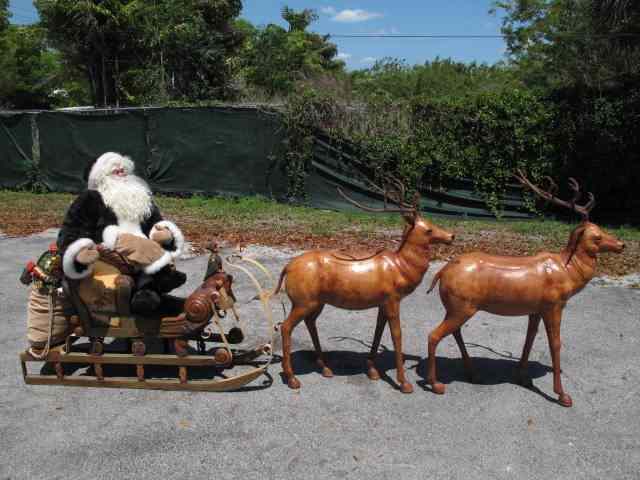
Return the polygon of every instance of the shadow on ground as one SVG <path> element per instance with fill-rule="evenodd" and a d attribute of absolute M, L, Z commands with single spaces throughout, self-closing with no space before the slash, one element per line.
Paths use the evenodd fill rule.
<path fill-rule="evenodd" d="M 474 384 L 485 385 L 512 384 L 519 385 L 516 375 L 519 358 L 490 358 L 477 356 L 472 358 L 474 370 Z M 326 359 L 335 376 L 348 376 L 366 373 L 366 361 L 369 354 L 365 352 L 357 352 L 341 350 L 325 351 Z M 445 384 L 460 382 L 470 383 L 461 358 L 436 357 L 438 380 Z M 291 357 L 292 365 L 295 375 L 302 377 L 310 373 L 319 373 L 320 369 L 317 364 L 315 351 L 306 349 L 292 352 Z M 382 345 L 375 362 L 382 380 L 399 390 L 397 382 L 387 373 L 396 369 L 395 352 Z M 430 387 L 426 381 L 426 359 L 413 355 L 404 354 L 405 368 L 414 370 L 421 379 L 416 383 L 426 391 L 430 391 Z M 552 372 L 551 368 L 536 361 L 530 361 L 528 368 L 529 377 L 532 381 Z M 530 383 L 522 386 L 538 394 L 551 402 L 556 402 L 556 399 L 546 394 Z M 282 360 L 278 357 L 274 357 L 274 364 Z M 280 373 L 283 384 L 288 383 Z M 364 342 L 348 338 L 367 346 Z"/>

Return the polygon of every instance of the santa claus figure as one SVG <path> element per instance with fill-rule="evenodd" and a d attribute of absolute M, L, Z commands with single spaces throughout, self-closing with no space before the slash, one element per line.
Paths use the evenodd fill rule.
<path fill-rule="evenodd" d="M 78 196 L 67 211 L 57 242 L 59 250 L 63 255 L 63 271 L 68 278 L 81 279 L 92 274 L 94 264 L 99 258 L 99 246 L 119 253 L 139 273 L 136 282 L 137 289 L 132 299 L 131 307 L 134 312 L 145 313 L 154 310 L 160 303 L 160 294 L 168 292 L 184 283 L 187 277 L 181 272 L 176 271 L 173 262 L 181 253 L 184 243 L 183 232 L 173 223 L 163 219 L 158 208 L 153 201 L 151 190 L 145 181 L 134 174 L 134 164 L 129 158 L 113 152 L 108 152 L 99 157 L 90 170 L 88 181 L 88 189 Z"/>

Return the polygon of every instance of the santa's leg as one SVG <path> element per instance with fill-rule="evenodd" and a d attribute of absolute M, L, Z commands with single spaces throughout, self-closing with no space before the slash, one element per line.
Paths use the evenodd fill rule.
<path fill-rule="evenodd" d="M 153 290 L 146 288 L 147 289 L 137 290 L 133 295 L 131 301 L 131 312 L 139 314 L 147 314 L 155 312 L 162 302 L 159 294 Z"/>
<path fill-rule="evenodd" d="M 157 243 L 147 239 L 128 234 L 120 234 L 116 243 L 115 250 L 126 258 L 128 262 L 141 271 L 136 282 L 136 291 L 132 298 L 131 308 L 134 313 L 149 313 L 155 311 L 161 304 L 160 294 L 167 293 L 185 283 L 187 275 L 176 270 L 169 253 L 161 248 Z"/>
<path fill-rule="evenodd" d="M 153 289 L 161 293 L 167 293 L 183 285 L 186 281 L 186 274 L 176 270 L 174 265 L 168 265 L 155 274 L 153 276 Z"/>

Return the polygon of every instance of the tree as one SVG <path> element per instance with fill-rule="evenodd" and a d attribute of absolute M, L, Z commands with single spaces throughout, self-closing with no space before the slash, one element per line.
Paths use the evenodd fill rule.
<path fill-rule="evenodd" d="M 39 109 L 72 104 L 82 99 L 84 88 L 71 80 L 70 70 L 64 68 L 59 53 L 48 48 L 45 30 L 36 25 L 22 26 L 10 25 L 2 39 L 3 47 L 0 57 L 0 95 L 2 106 L 11 108 L 24 109 Z"/>
<path fill-rule="evenodd" d="M 263 28 L 246 32 L 251 35 L 245 44 L 243 55 L 243 75 L 249 84 L 264 89 L 268 95 L 286 95 L 293 89 L 296 81 L 315 78 L 324 74 L 334 75 L 342 73 L 344 69 L 344 62 L 336 59 L 337 51 L 336 45 L 328 41 L 328 37 L 306 31 L 307 27 L 318 18 L 314 11 L 307 9 L 297 12 L 285 6 L 282 10 L 282 17 L 288 24 L 288 30 L 274 24 L 270 24 Z"/>
<path fill-rule="evenodd" d="M 78 67 L 85 73 L 91 87 L 93 105 L 108 106 L 120 102 L 116 83 L 122 61 L 132 59 L 131 48 L 136 42 L 130 36 L 134 31 L 126 16 L 125 3 L 115 0 L 100 1 L 94 0 L 36 0 L 35 5 L 39 13 L 42 24 L 47 30 L 51 41 L 69 63 Z"/>
<path fill-rule="evenodd" d="M 10 88 L 11 80 L 7 65 L 10 60 L 8 45 L 8 41 L 5 34 L 9 24 L 10 13 L 8 8 L 9 4 L 9 0 L 0 0 L 0 108 L 5 108 L 9 107 L 9 101 L 7 97 L 7 93 Z"/>
<path fill-rule="evenodd" d="M 91 86 L 94 105 L 117 105 L 122 102 L 137 103 L 175 99 L 199 100 L 223 97 L 228 94 L 231 72 L 227 60 L 240 45 L 242 38 L 231 26 L 232 19 L 239 15 L 241 8 L 240 0 L 117 0 L 34 0 L 42 21 L 55 47 L 60 50 L 67 61 L 84 72 Z"/>
<path fill-rule="evenodd" d="M 240 0 L 211 0 L 205 1 L 183 0 L 165 0 L 170 7 L 167 11 L 166 21 L 169 26 L 162 37 L 167 54 L 166 70 L 171 83 L 169 89 L 173 97 L 199 100 L 210 99 L 227 99 L 235 94 L 230 83 L 234 65 L 229 60 L 239 49 L 244 38 L 241 32 L 233 28 L 233 19 L 239 15 L 242 7 Z"/>
<path fill-rule="evenodd" d="M 0 0 L 0 38 L 4 32 L 5 32 L 9 25 L 9 19 L 11 16 L 9 9 L 9 0 Z"/>
<path fill-rule="evenodd" d="M 490 65 L 471 63 L 467 64 L 456 62 L 450 59 L 443 59 L 437 58 L 430 62 L 426 62 L 422 65 L 409 66 L 404 61 L 392 58 L 384 58 L 377 61 L 371 68 L 352 72 L 350 77 L 354 92 L 360 96 L 366 98 L 372 95 L 387 95 L 392 99 L 409 99 L 419 96 L 423 96 L 431 99 L 462 96 L 466 94 L 500 90 L 509 87 L 517 87 L 519 83 L 512 68 L 503 64 Z"/>
<path fill-rule="evenodd" d="M 305 31 L 313 22 L 317 21 L 319 17 L 315 11 L 311 9 L 305 9 L 299 12 L 296 11 L 287 6 L 284 6 L 281 11 L 282 18 L 289 24 L 289 32 L 298 31 Z"/>
<path fill-rule="evenodd" d="M 573 86 L 601 89 L 605 89 L 619 78 L 638 75 L 640 71 L 640 50 L 637 37 L 628 35 L 640 33 L 640 8 L 637 2 L 626 0 L 509 0 L 495 2 L 494 8 L 504 10 L 506 14 L 503 21 L 502 31 L 506 36 L 508 50 L 512 59 L 521 70 L 523 79 L 531 86 L 540 86 L 546 89 Z"/>

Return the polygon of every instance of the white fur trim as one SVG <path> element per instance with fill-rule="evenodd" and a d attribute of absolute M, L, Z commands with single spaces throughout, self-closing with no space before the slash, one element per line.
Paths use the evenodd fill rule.
<path fill-rule="evenodd" d="M 109 225 L 102 231 L 103 245 L 108 249 L 112 250 L 115 248 L 117 240 L 120 230 L 117 225 Z"/>
<path fill-rule="evenodd" d="M 139 225 L 131 222 L 123 222 L 119 225 L 110 225 L 105 228 L 102 233 L 103 245 L 107 248 L 111 250 L 115 249 L 117 239 L 120 234 L 127 233 L 138 236 L 142 238 L 147 238 L 142 231 Z"/>
<path fill-rule="evenodd" d="M 141 228 L 140 223 L 136 222 L 122 220 L 118 217 L 118 226 L 120 233 L 127 233 L 138 236 L 144 238 L 148 238 L 143 232 Z"/>
<path fill-rule="evenodd" d="M 171 233 L 173 237 L 175 246 L 175 250 L 170 252 L 173 260 L 174 259 L 181 255 L 184 245 L 184 236 L 179 227 L 172 222 L 167 220 L 157 222 L 152 228 L 149 235 L 151 239 L 152 234 L 160 228 L 164 227 L 168 228 Z"/>
<path fill-rule="evenodd" d="M 81 271 L 77 270 L 75 264 L 75 258 L 80 251 L 85 248 L 95 246 L 94 241 L 89 238 L 80 238 L 69 245 L 66 250 L 63 257 L 63 271 L 66 276 L 72 279 L 81 279 L 89 276 L 93 271 L 93 265 L 89 265 L 85 270 Z"/>
<path fill-rule="evenodd" d="M 170 264 L 173 260 L 171 252 L 166 251 L 160 258 L 144 268 L 143 271 L 147 274 L 152 275 L 156 273 L 166 266 Z"/>
<path fill-rule="evenodd" d="M 97 159 L 91 168 L 88 179 L 88 188 L 92 190 L 96 190 L 102 178 L 110 174 L 114 166 L 118 164 L 122 166 L 127 170 L 128 174 L 133 174 L 134 170 L 134 163 L 130 158 L 115 152 L 106 152 Z"/>

